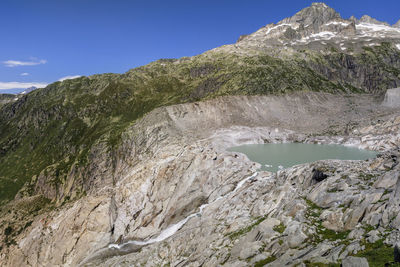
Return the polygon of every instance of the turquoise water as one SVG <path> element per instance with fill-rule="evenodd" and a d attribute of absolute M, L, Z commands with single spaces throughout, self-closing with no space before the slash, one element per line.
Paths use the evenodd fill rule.
<path fill-rule="evenodd" d="M 279 144 L 259 144 L 243 145 L 229 148 L 228 151 L 239 152 L 247 155 L 250 160 L 260 163 L 262 166 L 260 170 L 265 170 L 273 172 L 296 165 L 320 160 L 329 159 L 352 160 L 363 160 L 376 157 L 377 152 L 373 151 L 359 149 L 352 147 L 348 147 L 340 145 L 323 145 L 315 144 L 293 143 L 283 143 Z"/>

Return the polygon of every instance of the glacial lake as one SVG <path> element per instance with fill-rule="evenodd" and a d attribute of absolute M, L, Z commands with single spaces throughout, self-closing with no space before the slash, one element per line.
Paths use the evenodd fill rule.
<path fill-rule="evenodd" d="M 319 160 L 331 159 L 350 160 L 364 160 L 376 157 L 377 153 L 378 152 L 339 145 L 325 145 L 315 144 L 293 143 L 282 143 L 278 144 L 257 144 L 243 145 L 229 148 L 228 151 L 235 152 L 239 152 L 245 154 L 251 161 L 259 163 L 263 166 L 259 170 L 275 172 L 281 169 L 287 168 L 295 165 L 312 162 Z"/>

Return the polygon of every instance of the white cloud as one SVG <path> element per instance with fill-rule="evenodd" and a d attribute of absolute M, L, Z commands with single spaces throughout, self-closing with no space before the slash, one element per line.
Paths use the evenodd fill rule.
<path fill-rule="evenodd" d="M 83 76 L 80 75 L 76 75 L 72 76 L 66 76 L 59 79 L 58 81 L 62 81 L 70 79 L 73 79 L 78 78 Z"/>
<path fill-rule="evenodd" d="M 25 89 L 33 86 L 38 88 L 42 88 L 47 86 L 48 85 L 47 83 L 33 82 L 29 83 L 15 82 L 0 82 L 0 90 L 19 89 Z"/>
<path fill-rule="evenodd" d="M 45 64 L 47 63 L 47 60 L 33 60 L 33 59 L 30 61 L 24 61 L 10 60 L 4 61 L 2 62 L 6 67 L 10 67 L 27 66 L 32 66 L 36 65 Z"/>
<path fill-rule="evenodd" d="M 27 76 L 31 74 L 25 72 L 23 73 L 21 73 L 20 76 Z"/>

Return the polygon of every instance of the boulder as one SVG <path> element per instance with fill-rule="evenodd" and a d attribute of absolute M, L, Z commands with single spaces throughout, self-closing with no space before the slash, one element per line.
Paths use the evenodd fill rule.
<path fill-rule="evenodd" d="M 342 265 L 344 267 L 369 267 L 369 266 L 368 262 L 366 258 L 356 257 L 350 256 L 344 259 L 343 258 Z"/>
<path fill-rule="evenodd" d="M 396 244 L 394 248 L 394 262 L 400 263 L 400 242 Z"/>

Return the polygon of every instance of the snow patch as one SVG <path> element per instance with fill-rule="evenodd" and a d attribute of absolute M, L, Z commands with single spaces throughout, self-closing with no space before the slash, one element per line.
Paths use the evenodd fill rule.
<path fill-rule="evenodd" d="M 340 25 L 345 27 L 351 24 L 348 23 L 335 21 L 331 22 L 329 22 L 324 25 L 330 26 L 328 25 Z"/>
<path fill-rule="evenodd" d="M 320 32 L 315 34 L 310 35 L 310 38 L 319 38 L 319 37 L 323 38 L 327 38 L 329 39 L 336 36 L 337 35 L 333 32 L 327 31 L 322 31 L 324 32 Z"/>
<path fill-rule="evenodd" d="M 270 28 L 266 31 L 265 35 L 268 35 L 272 30 L 282 27 L 286 26 L 290 26 L 291 28 L 292 24 L 282 23 L 284 24 L 280 24 L 271 28 Z"/>
<path fill-rule="evenodd" d="M 397 29 L 389 26 L 383 25 L 374 24 L 366 23 L 361 23 L 356 25 L 356 29 L 361 28 L 359 29 L 364 29 L 372 31 L 377 31 L 381 32 L 382 31 L 390 31 L 399 32 L 400 34 L 400 29 Z"/>
<path fill-rule="evenodd" d="M 308 36 L 306 36 L 299 40 L 297 42 L 302 43 L 308 43 L 314 41 L 329 40 L 337 36 L 336 33 L 329 31 L 324 31 L 318 33 L 312 34 Z M 296 42 L 293 42 L 292 41 L 292 45 L 296 44 Z"/>
<path fill-rule="evenodd" d="M 400 51 L 400 44 L 396 44 L 396 46 Z"/>

